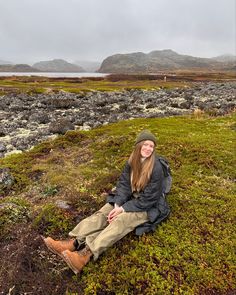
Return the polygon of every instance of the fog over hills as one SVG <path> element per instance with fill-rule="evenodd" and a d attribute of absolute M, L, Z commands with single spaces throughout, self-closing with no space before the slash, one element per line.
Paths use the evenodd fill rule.
<path fill-rule="evenodd" d="M 12 64 L 12 62 L 3 60 L 0 60 L 0 65 L 11 64 Z"/>
<path fill-rule="evenodd" d="M 75 72 L 73 73 L 82 72 L 118 73 L 154 73 L 162 71 L 192 70 L 213 71 L 226 71 L 235 70 L 236 66 L 236 56 L 234 55 L 226 54 L 215 57 L 207 58 L 203 58 L 180 54 L 170 49 L 165 49 L 163 50 L 155 50 L 148 53 L 138 52 L 123 54 L 118 53 L 107 57 L 102 62 L 77 60 L 73 63 L 70 63 L 62 59 L 56 59 L 45 61 L 40 61 L 35 63 L 31 66 L 26 64 L 17 64 L 15 65 L 9 62 L 0 59 L 0 71 L 5 72 Z"/>
<path fill-rule="evenodd" d="M 77 60 L 73 63 L 81 67 L 87 72 L 95 72 L 100 68 L 101 64 L 101 62 L 93 61 L 89 61 Z"/>
<path fill-rule="evenodd" d="M 15 64 L 17 65 L 11 64 L 0 64 L 0 72 L 39 72 L 41 71 L 29 65 L 25 64 Z"/>
<path fill-rule="evenodd" d="M 147 53 L 156 50 L 161 50 L 169 48 L 179 53 L 197 57 L 209 58 L 229 53 L 235 55 L 236 47 L 235 21 L 236 17 L 235 0 L 190 0 L 181 0 L 177 1 L 171 0 L 114 0 L 110 1 L 106 0 L 71 1 L 61 0 L 39 0 L 29 1 L 9 0 L 11 1 L 0 1 L 0 42 L 1 46 L 0 59 L 4 61 L 10 61 L 15 64 L 28 64 L 32 66 L 35 62 L 52 60 L 56 58 L 84 67 L 76 61 L 94 61 L 101 62 L 109 56 L 119 53 L 123 54 L 135 52 Z"/>
<path fill-rule="evenodd" d="M 166 49 L 164 50 L 156 50 L 146 54 L 141 52 L 138 52 L 126 54 L 116 54 L 108 57 L 103 61 L 101 66 L 98 72 L 105 73 L 133 73 L 137 72 L 146 73 L 154 73 L 159 71 L 163 71 L 188 70 L 231 70 L 235 65 L 236 60 L 234 56 L 225 55 L 224 57 L 206 58 L 202 58 L 179 54 L 171 49 Z"/>
<path fill-rule="evenodd" d="M 218 56 L 211 58 L 217 61 L 224 62 L 236 62 L 236 55 L 229 54 L 226 54 Z"/>
<path fill-rule="evenodd" d="M 61 59 L 53 59 L 55 60 L 47 61 L 41 61 L 34 64 L 33 67 L 41 71 L 50 72 L 85 72 L 85 70 L 81 67 L 77 65 L 73 64 Z"/>

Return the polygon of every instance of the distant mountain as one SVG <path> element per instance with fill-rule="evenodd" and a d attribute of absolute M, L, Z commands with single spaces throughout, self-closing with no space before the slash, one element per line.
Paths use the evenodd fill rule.
<path fill-rule="evenodd" d="M 18 64 L 14 65 L 8 64 L 4 64 L 6 65 L 0 65 L 0 72 L 40 72 L 39 70 L 26 64 Z"/>
<path fill-rule="evenodd" d="M 89 61 L 76 61 L 73 63 L 80 66 L 87 72 L 95 72 L 100 68 L 101 64 L 101 62 Z"/>
<path fill-rule="evenodd" d="M 7 65 L 13 64 L 11 62 L 3 60 L 0 60 L 0 65 L 4 65 L 9 64 Z"/>
<path fill-rule="evenodd" d="M 81 67 L 77 65 L 70 63 L 62 59 L 53 59 L 55 60 L 45 61 L 41 61 L 34 64 L 33 67 L 34 67 L 39 70 L 45 72 L 85 72 L 85 70 Z"/>
<path fill-rule="evenodd" d="M 141 52 L 126 54 L 118 54 L 107 57 L 102 63 L 98 71 L 102 73 L 153 73 L 161 71 L 192 70 L 229 70 L 234 68 L 235 63 L 230 61 L 224 62 L 219 61 L 209 58 L 202 58 L 179 54 L 169 49 L 159 50 L 153 51 L 147 54 Z"/>
<path fill-rule="evenodd" d="M 236 62 L 236 55 L 226 54 L 222 55 L 216 57 L 214 57 L 211 59 L 221 62 Z"/>

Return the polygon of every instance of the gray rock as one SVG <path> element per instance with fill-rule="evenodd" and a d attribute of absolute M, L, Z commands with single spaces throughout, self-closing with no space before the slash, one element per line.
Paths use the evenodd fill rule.
<path fill-rule="evenodd" d="M 34 122 L 41 123 L 39 124 L 44 124 L 49 123 L 50 119 L 49 121 L 49 117 L 47 113 L 41 112 L 36 112 L 38 113 L 34 113 L 30 115 L 29 120 L 29 121 Z"/>
<path fill-rule="evenodd" d="M 181 115 L 188 113 L 197 108 L 216 114 L 223 115 L 232 110 L 236 107 L 236 82 L 214 83 L 202 83 L 198 82 L 193 88 L 172 89 L 170 90 L 164 89 L 148 91 L 135 89 L 121 92 L 100 92 L 94 91 L 84 94 L 74 94 L 62 92 L 35 95 L 17 94 L 12 94 L 0 96 L 0 112 L 1 128 L 0 133 L 1 141 L 8 151 L 0 152 L 1 156 L 15 150 L 25 150 L 45 139 L 52 134 L 63 134 L 69 130 L 73 130 L 75 126 L 81 129 L 90 129 L 105 124 L 131 118 L 138 118 L 166 116 Z"/>
<path fill-rule="evenodd" d="M 7 188 L 5 187 L 9 188 L 14 184 L 15 180 L 13 176 L 11 174 L 9 169 L 7 168 L 0 168 L 0 188 Z"/>
<path fill-rule="evenodd" d="M 3 153 L 1 152 L 6 152 L 7 150 L 6 146 L 4 144 L 0 143 L 0 152 Z"/>
<path fill-rule="evenodd" d="M 55 203 L 56 206 L 61 209 L 69 209 L 72 207 L 64 200 L 57 200 Z"/>
<path fill-rule="evenodd" d="M 74 130 L 74 126 L 73 125 L 69 120 L 65 118 L 62 118 L 58 120 L 51 123 L 50 123 L 49 127 L 49 131 L 54 134 L 55 133 L 61 134 L 65 134 L 66 132 L 70 130 Z"/>

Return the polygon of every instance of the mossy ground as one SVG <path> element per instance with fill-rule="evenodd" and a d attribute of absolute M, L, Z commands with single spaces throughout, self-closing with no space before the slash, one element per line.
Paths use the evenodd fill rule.
<path fill-rule="evenodd" d="M 6 292 L 14 286 L 12 294 L 29 294 L 35 290 L 40 294 L 158 294 L 195 294 L 234 294 L 236 287 L 235 269 L 236 261 L 236 254 L 234 219 L 236 215 L 235 186 L 235 113 L 223 117 L 193 116 L 128 120 L 87 131 L 71 131 L 53 141 L 42 143 L 29 152 L 5 158 L 0 160 L 1 167 L 9 167 L 16 180 L 11 190 L 2 192 L 1 202 L 14 202 L 18 205 L 19 213 L 14 227 L 4 231 L 0 241 L 3 252 L 0 256 L 2 263 L 0 270 L 0 286 Z M 45 235 L 49 234 L 56 238 L 66 238 L 69 230 L 82 218 L 91 214 L 104 203 L 106 193 L 114 186 L 122 168 L 132 149 L 135 137 L 142 129 L 148 129 L 158 135 L 157 153 L 168 159 L 172 168 L 173 178 L 173 186 L 168 198 L 172 211 L 170 217 L 158 227 L 154 233 L 138 237 L 131 233 L 105 252 L 96 263 L 92 261 L 85 267 L 81 277 L 76 277 L 59 258 L 48 252 L 40 238 L 40 234 Z M 55 205 L 55 201 L 61 199 L 68 201 L 71 205 L 71 209 L 58 209 Z M 6 253 L 6 249 L 13 251 L 11 263 Z"/>
<path fill-rule="evenodd" d="M 6 77 L 0 77 L 0 95 L 14 92 L 15 93 L 21 93 L 36 94 L 54 92 L 56 93 L 61 91 L 73 93 L 84 93 L 92 91 L 119 91 L 135 89 L 152 90 L 157 90 L 161 88 L 168 89 L 172 89 L 177 87 L 181 88 L 191 86 L 192 82 L 207 81 L 213 81 L 217 82 L 226 81 L 235 81 L 235 73 L 229 72 L 224 72 L 220 73 L 216 72 L 211 72 L 205 73 L 191 71 L 187 72 L 183 72 L 179 71 L 179 72 L 156 75 L 150 75 L 144 74 L 134 75 L 114 74 L 103 77 L 71 78 L 50 78 L 37 76 L 23 77 L 18 76 Z M 166 81 L 164 81 L 164 77 L 166 77 Z"/>

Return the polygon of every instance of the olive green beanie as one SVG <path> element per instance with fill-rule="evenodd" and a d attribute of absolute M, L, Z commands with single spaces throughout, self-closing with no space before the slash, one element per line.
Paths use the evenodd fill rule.
<path fill-rule="evenodd" d="M 157 140 L 155 136 L 148 130 L 143 130 L 138 136 L 135 142 L 135 145 L 140 142 L 143 141 L 149 140 L 154 142 L 155 146 L 157 144 Z"/>

